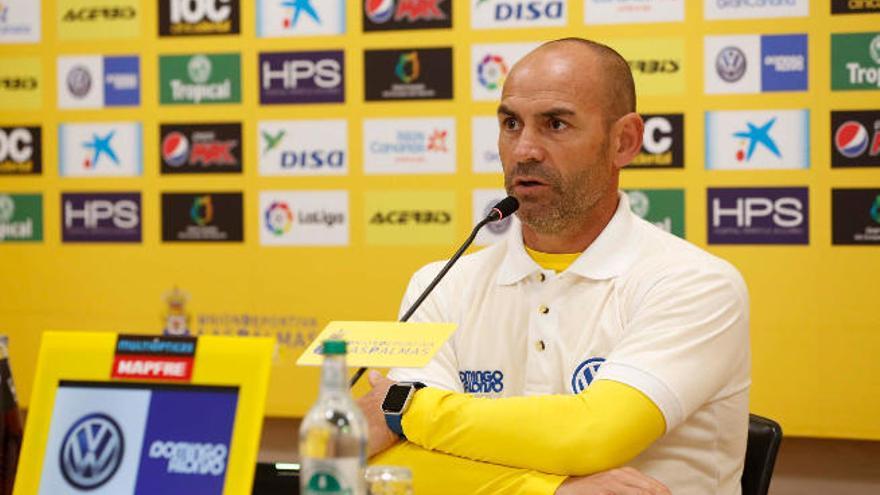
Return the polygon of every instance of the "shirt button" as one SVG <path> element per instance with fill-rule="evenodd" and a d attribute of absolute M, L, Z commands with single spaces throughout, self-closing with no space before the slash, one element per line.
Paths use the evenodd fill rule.
<path fill-rule="evenodd" d="M 538 278 L 538 279 L 540 282 L 544 282 L 546 279 L 546 275 L 543 273 L 539 273 Z"/>
<path fill-rule="evenodd" d="M 540 340 L 536 341 L 535 346 L 537 351 L 540 352 L 544 351 L 546 349 L 546 345 L 544 341 L 543 340 Z"/>
<path fill-rule="evenodd" d="M 542 304 L 538 308 L 538 312 L 541 314 L 548 314 L 550 310 L 547 306 Z"/>

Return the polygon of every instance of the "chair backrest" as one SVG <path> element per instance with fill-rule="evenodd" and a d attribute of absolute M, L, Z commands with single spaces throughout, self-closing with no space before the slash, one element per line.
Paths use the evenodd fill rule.
<path fill-rule="evenodd" d="M 744 467 L 741 483 L 743 495 L 767 495 L 778 451 L 782 438 L 782 430 L 780 425 L 773 420 L 756 415 L 750 413 L 748 436 Z"/>

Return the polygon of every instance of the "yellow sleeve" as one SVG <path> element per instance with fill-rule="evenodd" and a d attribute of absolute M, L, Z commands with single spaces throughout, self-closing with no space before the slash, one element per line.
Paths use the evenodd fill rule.
<path fill-rule="evenodd" d="M 479 398 L 429 387 L 418 391 L 401 424 L 408 440 L 424 448 L 474 460 L 568 476 L 592 474 L 625 464 L 663 435 L 666 427 L 662 413 L 650 399 L 635 388 L 611 380 L 597 380 L 579 395 L 551 395 L 495 399 Z"/>
<path fill-rule="evenodd" d="M 502 466 L 466 459 L 424 449 L 409 442 L 403 442 L 370 459 L 370 465 L 400 465 L 409 467 L 413 473 L 414 493 L 421 495 L 475 494 L 484 495 L 553 495 L 565 477 L 542 473 L 531 470 Z"/>

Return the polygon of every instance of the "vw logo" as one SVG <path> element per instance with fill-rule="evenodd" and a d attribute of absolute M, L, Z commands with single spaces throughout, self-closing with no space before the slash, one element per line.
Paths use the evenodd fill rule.
<path fill-rule="evenodd" d="M 59 459 L 62 475 L 69 484 L 81 490 L 91 490 L 103 485 L 113 477 L 121 463 L 124 451 L 124 439 L 119 425 L 110 417 L 101 413 L 92 413 L 81 418 L 70 427 L 65 436 L 60 451 Z"/>
<path fill-rule="evenodd" d="M 78 98 L 84 98 L 89 92 L 92 85 L 92 80 L 91 75 L 87 68 L 81 65 L 77 65 L 71 69 L 67 76 L 66 81 L 68 89 L 72 95 Z"/>
<path fill-rule="evenodd" d="M 744 52 L 737 47 L 733 46 L 729 46 L 722 49 L 716 58 L 716 69 L 717 73 L 722 80 L 731 83 L 739 81 L 745 73 L 747 66 L 747 61 Z"/>
<path fill-rule="evenodd" d="M 605 358 L 597 357 L 593 357 L 582 362 L 575 370 L 572 376 L 571 385 L 573 393 L 578 394 L 586 389 L 592 382 L 595 378 L 602 363 L 605 362 Z"/>

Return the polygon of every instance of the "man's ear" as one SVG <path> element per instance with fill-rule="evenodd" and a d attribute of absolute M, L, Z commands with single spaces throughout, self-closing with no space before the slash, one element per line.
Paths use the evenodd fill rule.
<path fill-rule="evenodd" d="M 640 151 L 643 143 L 644 123 L 642 119 L 638 113 L 631 112 L 618 119 L 612 127 L 612 132 L 614 147 L 612 151 L 613 166 L 619 170 L 630 163 Z"/>

